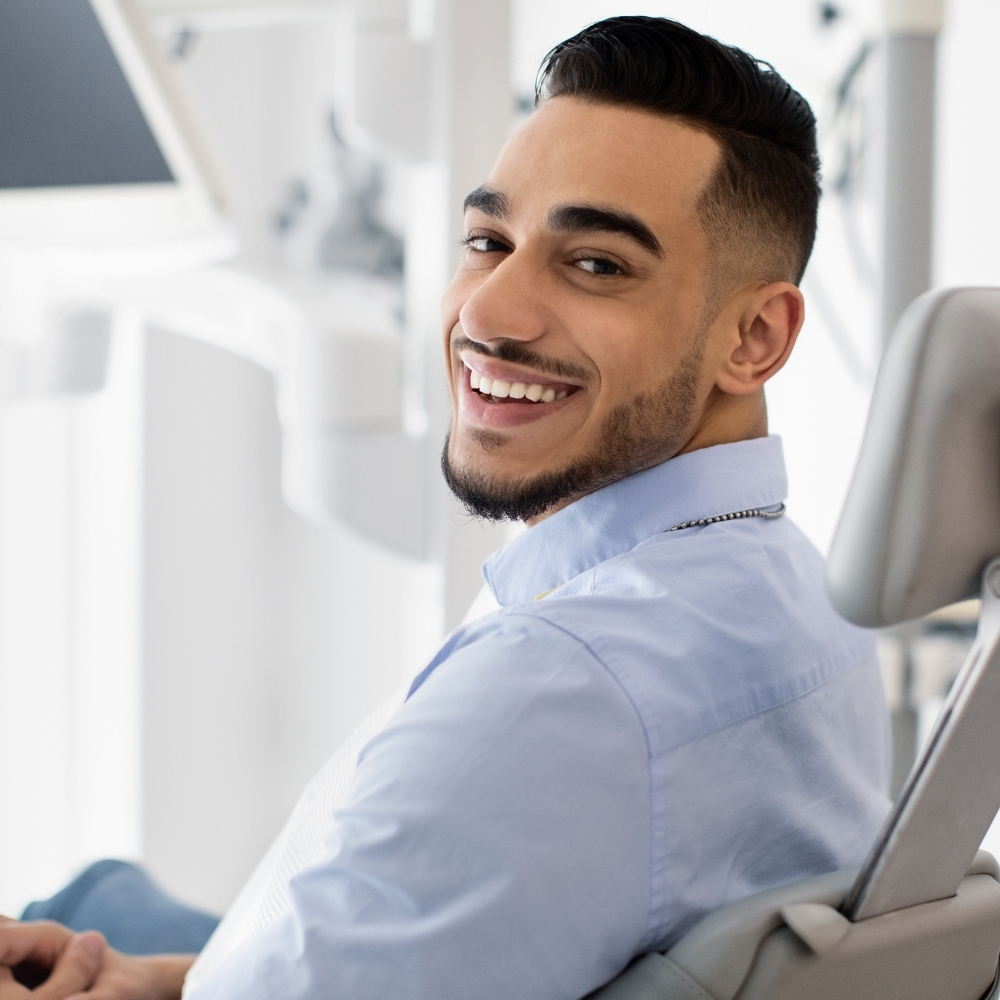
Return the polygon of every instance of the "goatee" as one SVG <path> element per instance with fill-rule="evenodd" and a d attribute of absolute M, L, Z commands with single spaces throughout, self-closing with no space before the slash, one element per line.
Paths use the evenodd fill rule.
<path fill-rule="evenodd" d="M 441 461 L 443 473 L 448 486 L 472 516 L 495 522 L 527 520 L 667 459 L 681 448 L 696 405 L 704 342 L 699 336 L 694 348 L 682 361 L 665 385 L 650 393 L 641 394 L 613 409 L 604 422 L 599 443 L 592 452 L 557 470 L 529 478 L 509 480 L 483 470 L 454 464 L 449 456 L 450 434 L 446 440 Z M 487 449 L 495 452 L 503 449 L 502 439 L 493 435 Z"/>

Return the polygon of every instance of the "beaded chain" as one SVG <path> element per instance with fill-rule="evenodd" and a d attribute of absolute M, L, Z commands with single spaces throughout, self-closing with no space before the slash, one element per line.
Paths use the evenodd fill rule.
<path fill-rule="evenodd" d="M 769 520 L 781 517 L 785 512 L 785 506 L 783 502 L 777 510 L 770 511 L 763 509 L 749 509 L 691 521 L 683 522 L 667 530 L 672 532 L 698 526 L 704 526 L 720 522 L 751 517 L 758 517 Z"/>

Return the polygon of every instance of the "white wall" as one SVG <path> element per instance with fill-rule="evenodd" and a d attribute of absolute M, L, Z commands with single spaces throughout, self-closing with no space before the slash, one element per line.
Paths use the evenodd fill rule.
<path fill-rule="evenodd" d="M 143 339 L 136 318 L 122 313 L 115 324 L 106 390 L 95 396 L 21 400 L 0 407 L 0 913 L 19 913 L 25 902 L 55 892 L 72 873 L 90 860 L 107 855 L 134 857 L 141 853 L 141 741 L 140 526 Z"/>
<path fill-rule="evenodd" d="M 997 167 L 1000 162 L 1000 68 L 996 56 L 996 45 L 1000 35 L 1000 6 L 988 0 L 946 0 L 945 26 L 940 43 L 937 159 L 937 188 L 935 283 L 940 285 L 963 284 L 1000 285 L 1000 243 L 996 235 L 1000 222 L 1000 184 Z"/>

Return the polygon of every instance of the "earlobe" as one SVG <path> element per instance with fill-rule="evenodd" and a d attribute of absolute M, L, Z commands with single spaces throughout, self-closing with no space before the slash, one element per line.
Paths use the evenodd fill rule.
<path fill-rule="evenodd" d="M 804 302 L 800 289 L 788 282 L 775 282 L 751 291 L 737 320 L 738 343 L 724 362 L 717 385 L 723 392 L 736 395 L 746 395 L 756 391 L 783 367 L 794 346 L 804 318 Z"/>

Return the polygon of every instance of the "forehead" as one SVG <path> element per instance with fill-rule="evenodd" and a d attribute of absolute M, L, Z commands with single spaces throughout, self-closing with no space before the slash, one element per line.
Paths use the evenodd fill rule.
<path fill-rule="evenodd" d="M 699 195 L 710 180 L 719 156 L 718 144 L 710 135 L 675 119 L 641 110 L 562 97 L 547 100 L 513 135 L 499 155 L 488 184 L 507 195 L 512 217 L 543 216 L 555 204 L 613 204 L 635 212 L 655 227 L 694 218 Z"/>

